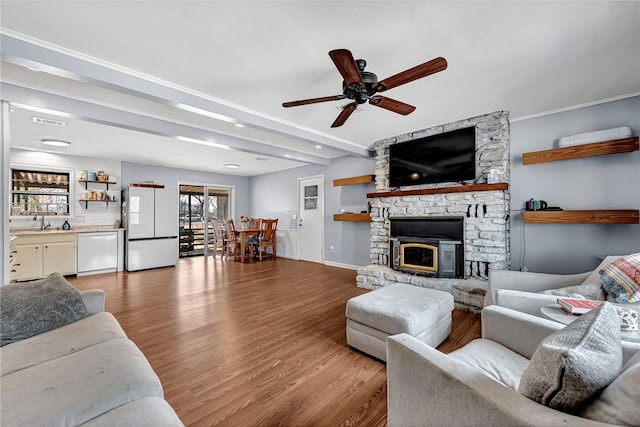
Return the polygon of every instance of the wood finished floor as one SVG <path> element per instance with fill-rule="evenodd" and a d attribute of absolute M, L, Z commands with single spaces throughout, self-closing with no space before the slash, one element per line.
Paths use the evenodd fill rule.
<path fill-rule="evenodd" d="M 182 258 L 178 267 L 127 273 L 108 274 L 69 278 L 78 289 L 102 288 L 106 294 L 106 309 L 115 315 L 128 335 L 141 349 L 160 378 L 168 401 L 186 425 L 207 426 L 386 426 L 386 371 L 384 363 L 349 348 L 345 336 L 345 303 L 350 298 L 368 291 L 355 287 L 355 271 L 283 258 L 259 262 L 241 263 L 205 257 Z M 469 312 L 453 311 L 453 334 L 438 348 L 446 353 L 481 335 L 479 317 Z"/>

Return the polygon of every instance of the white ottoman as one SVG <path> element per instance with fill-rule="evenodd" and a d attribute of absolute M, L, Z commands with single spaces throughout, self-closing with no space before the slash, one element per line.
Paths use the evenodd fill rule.
<path fill-rule="evenodd" d="M 454 300 L 452 295 L 446 292 L 409 285 L 396 283 L 350 299 L 347 303 L 346 308 L 347 323 L 346 327 L 347 343 L 351 346 L 386 362 L 386 338 L 392 335 L 406 333 L 435 348 L 451 333 L 451 313 L 454 307 Z"/>

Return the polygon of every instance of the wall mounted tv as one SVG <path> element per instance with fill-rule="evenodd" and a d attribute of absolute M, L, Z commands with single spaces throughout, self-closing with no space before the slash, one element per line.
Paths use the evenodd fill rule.
<path fill-rule="evenodd" d="M 391 145 L 389 149 L 390 171 L 390 188 L 424 184 L 471 181 L 475 180 L 476 176 L 475 147 L 475 127 L 471 127 Z"/>

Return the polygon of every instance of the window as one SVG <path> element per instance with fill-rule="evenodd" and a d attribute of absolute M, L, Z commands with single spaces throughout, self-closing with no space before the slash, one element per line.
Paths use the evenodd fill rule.
<path fill-rule="evenodd" d="M 70 187 L 70 174 L 68 173 L 22 170 L 16 169 L 12 169 L 12 201 L 10 215 L 15 216 L 48 215 L 69 215 Z"/>
<path fill-rule="evenodd" d="M 304 186 L 304 210 L 316 210 L 318 205 L 318 185 L 313 185 L 311 186 Z"/>

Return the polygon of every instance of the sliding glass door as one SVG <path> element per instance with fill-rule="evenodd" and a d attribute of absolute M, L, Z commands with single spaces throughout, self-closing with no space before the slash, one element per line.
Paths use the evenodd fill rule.
<path fill-rule="evenodd" d="M 230 217 L 231 188 L 212 185 L 180 185 L 180 256 L 208 255 L 214 251 L 214 237 L 212 221 L 216 219 L 227 221 Z"/>

